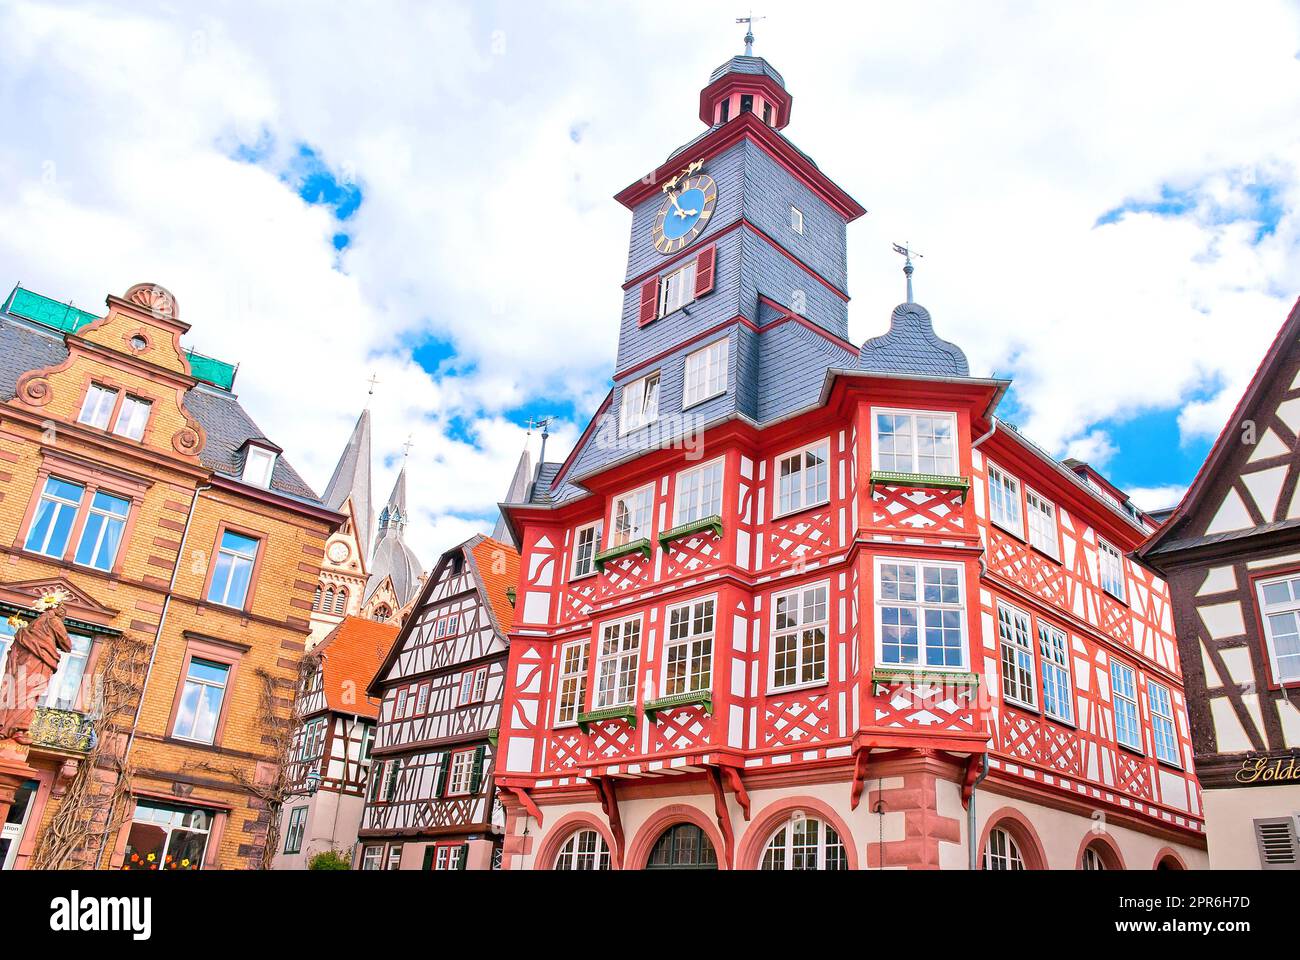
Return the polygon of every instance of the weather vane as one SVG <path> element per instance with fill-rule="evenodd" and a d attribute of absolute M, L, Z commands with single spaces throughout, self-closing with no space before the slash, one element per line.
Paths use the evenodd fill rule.
<path fill-rule="evenodd" d="M 753 23 L 767 18 L 764 16 L 754 17 L 751 10 L 749 16 L 735 19 L 737 24 L 745 24 L 747 27 L 747 32 L 744 38 L 745 48 L 745 56 L 749 57 L 753 55 L 753 46 L 755 39 L 752 30 Z"/>
<path fill-rule="evenodd" d="M 912 259 L 913 256 L 920 258 L 924 255 L 910 248 L 910 245 L 900 245 L 894 242 L 893 248 L 895 252 L 905 257 L 905 261 L 904 272 L 906 277 L 907 287 L 907 303 L 913 303 L 913 292 L 912 277 L 914 270 Z"/>
<path fill-rule="evenodd" d="M 412 438 L 412 435 L 408 434 L 408 440 L 402 445 L 404 452 L 404 459 L 409 459 L 410 449 L 414 446 Z"/>

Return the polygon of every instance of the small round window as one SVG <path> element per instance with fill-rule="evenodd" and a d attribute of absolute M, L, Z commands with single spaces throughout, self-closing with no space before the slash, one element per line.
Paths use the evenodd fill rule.
<path fill-rule="evenodd" d="M 140 334 L 136 334 L 130 338 L 130 346 L 137 352 L 145 350 L 148 345 L 146 338 Z"/>

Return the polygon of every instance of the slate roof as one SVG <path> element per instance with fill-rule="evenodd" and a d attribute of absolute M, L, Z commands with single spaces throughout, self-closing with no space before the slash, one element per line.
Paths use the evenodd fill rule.
<path fill-rule="evenodd" d="M 351 497 L 358 527 L 356 534 L 362 556 L 369 558 L 374 519 L 371 491 L 371 421 L 369 407 L 361 413 L 322 498 L 326 506 L 335 511 L 340 511 L 347 499 Z"/>
<path fill-rule="evenodd" d="M 533 472 L 529 450 L 525 448 L 521 454 L 504 501 L 508 503 L 520 503 L 527 502 Z M 511 538 L 509 527 L 504 513 L 500 513 L 492 535 L 495 540 L 503 542 L 510 542 Z"/>
<path fill-rule="evenodd" d="M 234 394 L 206 384 L 199 384 L 187 392 L 184 398 L 185 407 L 202 426 L 206 435 L 206 443 L 200 454 L 200 461 L 215 472 L 233 478 L 239 478 L 242 461 L 241 448 L 249 439 L 261 439 L 266 436 L 242 407 Z M 67 358 L 68 354 L 62 335 L 31 322 L 8 315 L 0 315 L 0 401 L 15 397 L 18 378 L 27 371 L 58 364 Z M 315 493 L 283 456 L 278 456 L 272 478 L 271 490 L 317 505 L 321 504 Z"/>
<path fill-rule="evenodd" d="M 710 85 L 730 73 L 754 75 L 764 75 L 772 79 L 784 89 L 785 85 L 783 78 L 764 58 L 760 57 L 737 55 L 713 71 L 709 80 Z"/>
<path fill-rule="evenodd" d="M 365 600 L 369 598 L 386 577 L 391 579 L 399 604 L 406 604 L 419 587 L 422 568 L 418 558 L 404 540 L 404 530 L 406 523 L 406 469 L 403 465 L 380 519 L 380 527 L 370 566 L 371 573 L 365 591 Z"/>
<path fill-rule="evenodd" d="M 340 713 L 355 714 L 374 720 L 378 718 L 378 703 L 362 695 L 398 635 L 399 627 L 395 624 L 385 623 L 348 615 L 313 651 L 321 655 L 323 694 L 329 709 Z"/>
<path fill-rule="evenodd" d="M 938 337 L 934 332 L 931 317 L 927 310 L 918 304 L 909 302 L 898 305 L 892 313 L 890 330 L 883 335 L 867 340 L 861 349 L 858 363 L 862 368 L 874 371 L 962 377 L 969 376 L 969 367 L 965 354 L 959 347 Z"/>

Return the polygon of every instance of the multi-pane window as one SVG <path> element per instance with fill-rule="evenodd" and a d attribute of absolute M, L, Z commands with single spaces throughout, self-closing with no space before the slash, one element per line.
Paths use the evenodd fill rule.
<path fill-rule="evenodd" d="M 106 571 L 111 570 L 115 562 L 125 529 L 130 506 L 130 501 L 99 491 L 93 496 L 84 524 L 75 559 L 76 563 Z"/>
<path fill-rule="evenodd" d="M 1099 572 L 1100 584 L 1105 591 L 1121 601 L 1125 600 L 1126 595 L 1125 588 L 1124 559 L 1118 550 L 1106 541 L 1098 539 Z"/>
<path fill-rule="evenodd" d="M 362 859 L 361 869 L 371 871 L 379 871 L 381 867 L 383 851 L 383 847 L 379 845 L 368 845 L 364 847 Z"/>
<path fill-rule="evenodd" d="M 464 845 L 460 843 L 446 843 L 435 845 L 433 862 L 431 868 L 436 871 L 451 871 L 461 869 L 461 860 L 464 850 Z"/>
<path fill-rule="evenodd" d="M 594 557 L 599 550 L 603 526 L 602 520 L 576 528 L 574 539 L 574 548 L 572 577 L 578 578 L 595 572 Z"/>
<path fill-rule="evenodd" d="M 988 467 L 988 480 L 990 515 L 993 522 L 1018 536 L 1023 536 L 1023 529 L 1019 480 L 990 463 Z"/>
<path fill-rule="evenodd" d="M 419 688 L 416 701 L 415 710 L 416 715 L 423 715 L 427 709 L 430 691 L 430 685 L 427 683 L 422 683 Z"/>
<path fill-rule="evenodd" d="M 324 718 L 316 718 L 304 725 L 299 742 L 299 747 L 296 758 L 300 762 L 315 758 L 323 753 L 326 728 Z"/>
<path fill-rule="evenodd" d="M 395 800 L 403 762 L 402 758 L 397 758 L 388 762 L 385 767 L 385 773 L 383 789 L 383 798 L 386 803 Z"/>
<path fill-rule="evenodd" d="M 402 853 L 402 845 L 398 844 L 389 847 L 386 868 L 388 870 L 399 870 L 400 868 Z"/>
<path fill-rule="evenodd" d="M 25 544 L 25 549 L 56 558 L 64 556 L 84 491 L 84 487 L 52 477 L 48 477 L 35 511 Z"/>
<path fill-rule="evenodd" d="M 379 802 L 381 797 L 382 789 L 384 781 L 385 769 L 385 765 L 384 761 L 380 760 L 374 762 L 369 773 L 369 794 L 368 798 L 370 802 Z"/>
<path fill-rule="evenodd" d="M 125 852 L 124 868 L 140 870 L 198 870 L 202 865 L 213 823 L 213 814 L 206 809 L 160 803 L 142 798 L 135 801 Z"/>
<path fill-rule="evenodd" d="M 627 494 L 615 498 L 612 513 L 611 538 L 611 547 L 618 547 L 649 536 L 651 531 L 651 521 L 654 489 L 652 484 Z"/>
<path fill-rule="evenodd" d="M 284 854 L 295 854 L 300 852 L 305 829 L 308 806 L 299 806 L 291 809 L 285 836 Z"/>
<path fill-rule="evenodd" d="M 954 414 L 898 411 L 876 411 L 873 418 L 874 466 L 880 471 L 949 476 L 957 474 L 958 469 L 955 436 L 955 418 Z"/>
<path fill-rule="evenodd" d="M 472 670 L 467 671 L 461 675 L 461 680 L 458 701 L 459 706 L 480 702 L 484 699 L 488 675 L 488 667 L 484 665 Z"/>
<path fill-rule="evenodd" d="M 663 277 L 660 283 L 660 292 L 659 315 L 661 317 L 673 312 L 694 300 L 696 272 L 696 261 L 693 257 L 687 264 L 680 269 Z"/>
<path fill-rule="evenodd" d="M 151 402 L 128 394 L 124 399 L 113 429 L 114 434 L 134 440 L 142 440 L 147 423 L 151 407 Z"/>
<path fill-rule="evenodd" d="M 259 540 L 226 529 L 222 535 L 208 594 L 208 601 L 241 609 L 246 602 L 259 546 Z"/>
<path fill-rule="evenodd" d="M 715 600 L 710 598 L 671 608 L 668 612 L 668 634 L 664 649 L 665 675 L 663 694 L 668 696 L 711 689 L 711 661 L 715 624 Z"/>
<path fill-rule="evenodd" d="M 118 395 L 118 391 L 95 384 L 91 384 L 83 401 L 83 406 L 78 417 L 80 423 L 100 429 L 107 429 Z"/>
<path fill-rule="evenodd" d="M 62 653 L 57 669 L 50 679 L 41 705 L 57 709 L 72 709 L 76 707 L 80 698 L 80 689 L 93 645 L 92 640 L 86 636 L 71 634 L 70 639 L 72 646 L 71 650 Z"/>
<path fill-rule="evenodd" d="M 1287 683 L 1300 680 L 1300 576 L 1292 576 L 1260 582 L 1257 589 L 1266 636 L 1269 659 L 1273 677 L 1277 683 Z"/>
<path fill-rule="evenodd" d="M 557 856 L 554 866 L 554 870 L 610 870 L 610 856 L 608 848 L 599 832 L 592 829 L 583 829 L 574 833 L 566 840 Z"/>
<path fill-rule="evenodd" d="M 721 514 L 724 460 L 719 459 L 712 462 L 678 474 L 676 488 L 675 525 L 681 525 Z"/>
<path fill-rule="evenodd" d="M 463 795 L 471 792 L 476 751 L 471 749 L 451 753 L 447 791 L 448 795 Z"/>
<path fill-rule="evenodd" d="M 1148 680 L 1147 685 L 1148 700 L 1153 728 L 1155 753 L 1159 760 L 1172 764 L 1179 764 L 1179 754 L 1177 737 L 1170 692 L 1164 685 Z"/>
<path fill-rule="evenodd" d="M 1052 717 L 1069 723 L 1073 723 L 1073 713 L 1067 636 L 1063 631 L 1041 621 L 1038 629 L 1043 683 L 1043 704 L 1045 712 Z"/>
<path fill-rule="evenodd" d="M 576 721 L 578 714 L 583 711 L 585 703 L 588 662 L 588 644 L 585 640 L 566 644 L 561 651 L 558 697 L 557 723 L 568 723 Z"/>
<path fill-rule="evenodd" d="M 813 817 L 797 816 L 780 827 L 769 841 L 764 851 L 760 866 L 761 870 L 847 870 L 847 859 L 843 843 L 837 832 L 830 824 Z"/>
<path fill-rule="evenodd" d="M 965 611 L 961 569 L 958 565 L 925 561 L 890 560 L 878 562 L 877 602 L 880 620 L 881 664 L 888 665 L 961 668 L 966 664 L 964 619 Z"/>
<path fill-rule="evenodd" d="M 192 657 L 189 663 L 175 720 L 173 737 L 210 744 L 214 742 L 227 686 L 230 669 L 229 665 Z"/>
<path fill-rule="evenodd" d="M 1081 861 L 1081 869 L 1087 871 L 1102 871 L 1106 869 L 1105 862 L 1099 850 L 1095 846 L 1091 845 L 1085 848 Z"/>
<path fill-rule="evenodd" d="M 1019 847 L 1009 832 L 1001 828 L 996 828 L 990 832 L 984 852 L 983 865 L 984 870 L 1025 870 L 1025 863 Z"/>
<path fill-rule="evenodd" d="M 728 359 L 729 341 L 725 337 L 689 354 L 685 357 L 683 409 L 710 398 L 726 392 L 728 380 Z"/>
<path fill-rule="evenodd" d="M 1032 546 L 1054 558 L 1059 558 L 1058 534 L 1054 504 L 1031 489 L 1026 488 L 1026 499 L 1029 539 Z"/>
<path fill-rule="evenodd" d="M 660 374 L 656 372 L 623 386 L 622 398 L 621 433 L 627 433 L 654 422 L 658 417 Z"/>
<path fill-rule="evenodd" d="M 1111 689 L 1115 720 L 1115 734 L 1117 742 L 1134 750 L 1142 750 L 1142 743 L 1136 687 L 1136 671 L 1120 661 L 1111 659 Z"/>
<path fill-rule="evenodd" d="M 778 458 L 777 465 L 777 515 L 784 515 L 827 502 L 829 498 L 829 441 L 825 440 Z"/>
<path fill-rule="evenodd" d="M 828 584 L 822 583 L 774 596 L 774 603 L 772 688 L 778 689 L 825 681 L 826 675 L 828 617 Z"/>
<path fill-rule="evenodd" d="M 603 625 L 597 660 L 597 686 L 595 704 L 596 709 L 631 704 L 635 701 L 641 630 L 641 618 L 633 618 Z"/>
<path fill-rule="evenodd" d="M 997 605 L 1003 696 L 1008 700 L 1030 708 L 1036 708 L 1037 703 L 1031 626 L 1029 614 L 999 601 Z"/>

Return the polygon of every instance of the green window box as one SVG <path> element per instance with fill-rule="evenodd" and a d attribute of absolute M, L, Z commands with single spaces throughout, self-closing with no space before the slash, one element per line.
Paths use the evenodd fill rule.
<path fill-rule="evenodd" d="M 648 720 L 655 722 L 659 712 L 685 706 L 702 705 L 711 716 L 713 711 L 711 696 L 711 691 L 707 690 L 691 691 L 657 699 L 646 703 L 644 711 Z"/>
<path fill-rule="evenodd" d="M 603 573 L 605 565 L 609 562 L 634 553 L 642 553 L 647 560 L 651 555 L 651 544 L 648 538 L 642 538 L 617 547 L 613 547 L 596 554 L 594 561 L 597 568 Z"/>

